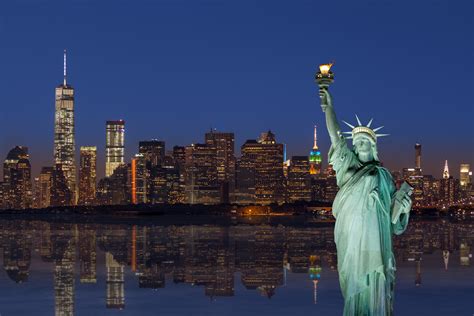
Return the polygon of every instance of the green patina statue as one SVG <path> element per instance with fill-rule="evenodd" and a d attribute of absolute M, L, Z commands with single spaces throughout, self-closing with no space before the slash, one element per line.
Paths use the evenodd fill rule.
<path fill-rule="evenodd" d="M 367 315 L 380 316 L 393 314 L 393 306 L 395 275 L 395 260 L 392 248 L 392 234 L 398 235 L 404 232 L 407 226 L 411 207 L 411 187 L 405 182 L 398 191 L 388 170 L 381 166 L 378 158 L 376 144 L 377 138 L 387 134 L 375 134 L 381 128 L 371 129 L 372 120 L 364 127 L 357 116 L 358 126 L 343 122 L 352 128 L 352 132 L 341 132 L 327 87 L 320 88 L 321 105 L 326 117 L 327 127 L 332 143 L 329 153 L 329 162 L 334 168 L 339 189 L 333 205 L 333 214 L 336 219 L 335 230 L 335 240 L 337 247 L 338 268 L 340 284 L 344 300 L 344 315 Z M 352 139 L 353 149 L 349 149 L 346 143 L 345 133 L 350 134 L 347 138 Z"/>

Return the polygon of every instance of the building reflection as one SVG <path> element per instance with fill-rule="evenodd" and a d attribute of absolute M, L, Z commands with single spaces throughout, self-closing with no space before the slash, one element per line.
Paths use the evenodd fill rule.
<path fill-rule="evenodd" d="M 204 295 L 214 300 L 224 296 L 235 296 L 235 277 L 247 289 L 269 299 L 278 294 L 278 289 L 286 284 L 287 273 L 307 274 L 308 290 L 308 299 L 315 303 L 325 299 L 317 290 L 324 282 L 324 274 L 337 269 L 337 259 L 332 226 L 311 227 L 256 225 L 220 226 L 215 225 L 187 226 L 73 224 L 40 221 L 0 220 L 0 241 L 3 251 L 3 264 L 6 274 L 15 283 L 28 282 L 31 266 L 36 265 L 35 260 L 40 260 L 51 266 L 54 282 L 55 315 L 74 315 L 75 278 L 89 286 L 102 287 L 105 292 L 105 308 L 125 309 L 125 275 L 129 274 L 137 287 L 164 291 L 168 283 L 180 283 L 201 287 Z M 412 221 L 405 234 L 394 239 L 394 249 L 398 264 L 405 262 L 413 267 L 413 278 L 415 286 L 423 286 L 423 255 L 439 253 L 439 270 L 448 270 L 450 263 L 466 267 L 470 265 L 474 240 L 474 223 L 468 222 L 430 221 Z M 98 269 L 105 270 L 105 276 L 101 281 L 97 274 Z M 39 253 L 32 260 L 32 251 Z"/>

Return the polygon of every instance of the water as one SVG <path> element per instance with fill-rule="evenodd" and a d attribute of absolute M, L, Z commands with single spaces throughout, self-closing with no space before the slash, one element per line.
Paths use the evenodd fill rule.
<path fill-rule="evenodd" d="M 14 315 L 269 315 L 342 315 L 343 300 L 340 293 L 336 268 L 337 262 L 332 225 L 304 225 L 288 222 L 284 225 L 253 224 L 223 225 L 166 225 L 150 220 L 150 224 L 121 224 L 75 223 L 17 220 L 0 220 L 0 252 L 3 257 L 3 270 L 0 274 L 0 316 Z M 472 266 L 472 252 L 474 245 L 474 222 L 411 221 L 405 234 L 394 239 L 394 244 L 398 265 L 395 304 L 396 315 L 474 315 L 474 270 Z"/>

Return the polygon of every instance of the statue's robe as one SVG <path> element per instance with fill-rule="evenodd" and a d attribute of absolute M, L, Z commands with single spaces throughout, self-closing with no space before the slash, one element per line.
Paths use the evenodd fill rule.
<path fill-rule="evenodd" d="M 344 299 L 344 315 L 372 315 L 376 316 L 387 315 L 392 315 L 395 274 L 395 260 L 392 249 L 392 234 L 401 234 L 407 228 L 409 214 L 402 213 L 393 225 L 391 220 L 392 202 L 396 188 L 390 173 L 376 161 L 365 163 L 360 162 L 356 154 L 348 148 L 343 136 L 331 147 L 329 153 L 329 162 L 336 172 L 337 184 L 340 189 L 333 204 L 333 214 L 336 219 L 335 230 L 335 240 L 337 247 L 337 256 L 340 285 Z"/>

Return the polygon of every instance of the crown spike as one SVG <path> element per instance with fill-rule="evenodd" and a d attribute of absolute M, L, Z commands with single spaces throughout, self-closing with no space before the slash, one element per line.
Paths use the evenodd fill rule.
<path fill-rule="evenodd" d="M 381 137 L 388 136 L 391 134 L 376 134 L 377 137 Z"/>
<path fill-rule="evenodd" d="M 353 139 L 353 137 L 351 136 L 347 137 L 345 138 L 347 139 Z"/>
<path fill-rule="evenodd" d="M 358 114 L 355 114 L 358 124 L 358 126 L 362 126 L 362 124 L 360 120 L 357 115 Z"/>
<path fill-rule="evenodd" d="M 351 128 L 353 129 L 356 128 L 352 125 L 343 120 L 341 121 Z"/>
<path fill-rule="evenodd" d="M 348 132 L 341 132 L 344 134 L 352 134 L 352 132 L 350 131 L 346 131 Z"/>
<path fill-rule="evenodd" d="M 371 118 L 367 125 L 367 127 L 370 127 L 372 123 L 373 119 L 374 118 Z"/>
<path fill-rule="evenodd" d="M 376 132 L 384 127 L 385 126 L 381 126 L 372 130 L 374 131 L 375 132 Z"/>

